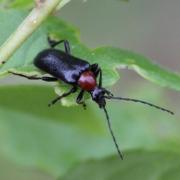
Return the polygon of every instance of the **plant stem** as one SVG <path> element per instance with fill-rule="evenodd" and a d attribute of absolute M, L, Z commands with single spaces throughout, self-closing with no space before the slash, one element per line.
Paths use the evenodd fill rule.
<path fill-rule="evenodd" d="M 35 0 L 36 5 L 35 7 L 14 32 L 10 36 L 6 41 L 0 48 L 0 66 L 6 62 L 13 54 L 23 43 L 39 26 L 56 8 L 58 6 L 62 4 L 65 5 L 68 0 Z"/>

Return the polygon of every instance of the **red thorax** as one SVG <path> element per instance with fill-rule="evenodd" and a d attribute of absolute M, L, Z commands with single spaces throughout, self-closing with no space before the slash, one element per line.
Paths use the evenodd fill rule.
<path fill-rule="evenodd" d="M 96 83 L 96 78 L 93 72 L 91 71 L 86 71 L 82 73 L 78 81 L 78 85 L 84 90 L 89 91 L 93 90 L 95 88 L 97 84 Z"/>

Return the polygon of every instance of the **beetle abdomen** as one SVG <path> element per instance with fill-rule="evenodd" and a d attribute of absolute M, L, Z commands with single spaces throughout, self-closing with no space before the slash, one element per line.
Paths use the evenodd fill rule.
<path fill-rule="evenodd" d="M 82 72 L 87 71 L 85 70 L 89 69 L 90 65 L 89 63 L 85 61 L 72 56 L 67 54 L 62 51 L 54 49 L 46 49 L 41 52 L 35 57 L 34 62 L 35 66 L 44 71 L 59 79 L 64 81 L 64 82 L 72 84 L 77 82 L 78 79 Z"/>

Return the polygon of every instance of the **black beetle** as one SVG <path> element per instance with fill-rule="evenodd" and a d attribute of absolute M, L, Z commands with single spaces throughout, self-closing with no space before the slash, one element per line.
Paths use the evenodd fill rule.
<path fill-rule="evenodd" d="M 72 86 L 72 87 L 69 91 L 54 99 L 49 105 L 50 106 L 54 104 L 61 99 L 75 92 L 80 88 L 81 90 L 79 94 L 76 99 L 77 104 L 82 104 L 85 108 L 86 104 L 83 100 L 83 96 L 85 91 L 89 93 L 94 101 L 104 110 L 108 124 L 109 129 L 119 155 L 123 159 L 122 153 L 119 148 L 112 130 L 109 117 L 106 108 L 105 109 L 106 103 L 106 99 L 116 99 L 120 100 L 137 102 L 145 104 L 167 112 L 171 114 L 175 114 L 173 112 L 161 107 L 152 104 L 141 100 L 128 98 L 118 97 L 114 97 L 112 93 L 106 89 L 102 87 L 102 71 L 98 64 L 91 64 L 86 61 L 71 55 L 69 41 L 65 40 L 56 41 L 52 40 L 48 36 L 48 41 L 50 48 L 44 50 L 37 54 L 34 60 L 34 65 L 43 71 L 53 76 L 50 77 L 45 77 L 27 76 L 22 74 L 11 72 L 10 73 L 24 77 L 34 80 L 38 80 L 40 79 L 44 81 L 58 81 L 60 80 Z M 61 43 L 64 43 L 65 52 L 54 47 Z M 96 82 L 99 75 L 99 83 Z"/>

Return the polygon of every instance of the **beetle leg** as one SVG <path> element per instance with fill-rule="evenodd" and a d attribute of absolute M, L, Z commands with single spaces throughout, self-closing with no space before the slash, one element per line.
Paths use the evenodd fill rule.
<path fill-rule="evenodd" d="M 99 87 L 102 87 L 102 71 L 100 67 L 99 68 L 98 64 L 92 64 L 91 66 L 91 70 L 94 74 L 96 78 L 99 74 Z"/>
<path fill-rule="evenodd" d="M 95 75 L 96 76 L 97 76 L 99 67 L 97 63 L 90 65 L 90 69 Z"/>
<path fill-rule="evenodd" d="M 57 78 L 53 77 L 43 77 L 29 76 L 23 74 L 11 72 L 10 71 L 8 72 L 14 75 L 21 76 L 19 77 L 24 77 L 31 80 L 41 80 L 49 82 L 55 81 L 59 80 Z"/>
<path fill-rule="evenodd" d="M 70 54 L 70 46 L 68 41 L 67 40 L 63 40 L 57 41 L 50 39 L 50 37 L 48 37 L 48 42 L 51 48 L 54 48 L 58 45 L 62 43 L 64 44 L 65 52 L 68 54 Z"/>
<path fill-rule="evenodd" d="M 48 104 L 49 107 L 53 105 L 58 101 L 65 97 L 70 95 L 71 93 L 75 93 L 77 91 L 77 87 L 75 87 L 73 86 L 69 91 L 65 93 L 60 96 L 56 97 L 55 99 L 51 101 L 52 102 Z"/>
<path fill-rule="evenodd" d="M 99 77 L 99 87 L 102 87 L 102 71 L 100 67 L 99 69 L 99 73 L 98 71 Z"/>
<path fill-rule="evenodd" d="M 77 104 L 81 104 L 82 105 L 84 109 L 86 109 L 86 105 L 84 101 L 82 101 L 84 94 L 84 90 L 81 90 L 78 96 L 77 97 L 76 102 Z"/>

